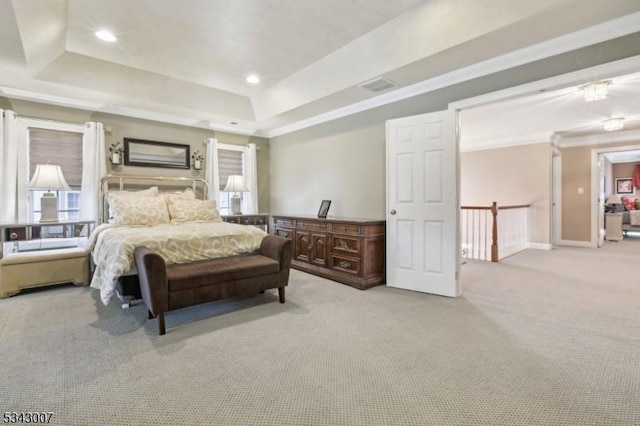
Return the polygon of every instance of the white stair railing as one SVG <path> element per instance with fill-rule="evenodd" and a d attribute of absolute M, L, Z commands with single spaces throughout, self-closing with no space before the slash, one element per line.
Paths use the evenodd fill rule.
<path fill-rule="evenodd" d="M 496 201 L 490 206 L 461 206 L 461 257 L 468 259 L 475 259 L 496 262 L 514 254 L 526 248 L 528 241 L 528 215 L 529 205 L 519 205 L 498 207 Z"/>

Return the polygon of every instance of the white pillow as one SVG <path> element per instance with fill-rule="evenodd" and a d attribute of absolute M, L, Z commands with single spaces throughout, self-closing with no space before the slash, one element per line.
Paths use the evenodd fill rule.
<path fill-rule="evenodd" d="M 169 213 L 172 223 L 195 221 L 221 221 L 220 215 L 217 209 L 215 200 L 190 200 L 173 198 L 169 198 L 168 205 Z"/>
<path fill-rule="evenodd" d="M 113 200 L 118 198 L 133 197 L 135 198 L 140 197 L 153 197 L 158 195 L 158 186 L 154 186 L 148 188 L 144 190 L 136 191 L 116 191 L 114 190 L 107 192 L 106 196 L 107 202 L 111 205 Z"/>
<path fill-rule="evenodd" d="M 168 214 L 167 204 L 163 198 L 154 196 L 155 197 L 119 197 L 113 198 L 110 202 L 110 212 L 112 216 L 108 222 L 117 225 L 140 226 L 149 226 L 170 223 L 169 212 Z"/>
<path fill-rule="evenodd" d="M 186 188 L 183 192 L 167 193 L 159 193 L 158 195 L 163 198 L 168 202 L 169 199 L 185 199 L 192 200 L 196 199 L 196 196 L 194 191 L 190 188 Z"/>

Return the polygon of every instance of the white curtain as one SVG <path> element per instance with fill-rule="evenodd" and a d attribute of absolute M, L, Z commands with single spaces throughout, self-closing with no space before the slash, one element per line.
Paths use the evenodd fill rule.
<path fill-rule="evenodd" d="M 219 209 L 220 204 L 219 193 L 219 176 L 217 164 L 218 164 L 218 143 L 216 138 L 210 138 L 205 141 L 206 147 L 205 170 L 205 179 L 209 186 L 209 190 L 208 199 L 215 200 Z"/>
<path fill-rule="evenodd" d="M 1 170 L 0 175 L 0 223 L 7 223 L 16 222 L 17 218 L 18 186 L 18 167 L 19 161 L 18 149 L 19 147 L 17 135 L 17 118 L 15 112 L 8 110 L 0 110 L 0 166 Z"/>
<path fill-rule="evenodd" d="M 246 214 L 253 214 L 258 213 L 258 196 L 257 173 L 257 149 L 256 144 L 250 143 L 245 147 L 244 156 L 244 168 L 243 172 L 244 176 L 244 182 L 249 192 L 243 194 L 242 207 L 242 212 Z"/>
<path fill-rule="evenodd" d="M 83 165 L 81 189 L 79 202 L 80 220 L 98 220 L 100 199 L 100 181 L 106 174 L 106 153 L 104 131 L 104 127 L 102 123 L 96 122 L 87 122 L 85 126 L 83 140 Z"/>

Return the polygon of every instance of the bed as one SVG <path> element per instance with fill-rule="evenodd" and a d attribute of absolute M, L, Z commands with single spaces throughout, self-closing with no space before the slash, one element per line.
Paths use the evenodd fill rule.
<path fill-rule="evenodd" d="M 254 252 L 268 233 L 256 227 L 223 222 L 213 201 L 207 199 L 207 183 L 199 179 L 157 177 L 117 176 L 107 175 L 102 181 L 100 219 L 101 223 L 90 236 L 88 244 L 93 262 L 93 271 L 91 287 L 99 289 L 102 302 L 107 305 L 115 293 L 126 307 L 132 298 L 137 298 L 137 275 L 133 253 L 135 247 L 145 245 L 159 253 L 168 264 L 186 263 L 192 261 L 218 258 Z"/>

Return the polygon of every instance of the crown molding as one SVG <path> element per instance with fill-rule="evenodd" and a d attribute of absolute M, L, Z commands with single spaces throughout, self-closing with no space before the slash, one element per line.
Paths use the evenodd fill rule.
<path fill-rule="evenodd" d="M 90 111 L 117 115 L 172 124 L 184 126 L 244 135 L 257 136 L 266 137 L 265 133 L 261 131 L 204 120 L 196 120 L 140 109 L 82 100 L 75 98 L 66 97 L 19 89 L 4 86 L 0 86 L 0 93 L 11 99 L 16 99 Z"/>
<path fill-rule="evenodd" d="M 636 130 L 631 131 L 619 131 L 603 134 L 586 136 L 582 137 L 566 138 L 559 136 L 555 137 L 554 140 L 559 148 L 568 148 L 584 146 L 588 146 L 608 144 L 612 144 L 622 142 L 640 142 L 640 131 Z"/>
<path fill-rule="evenodd" d="M 548 132 L 539 132 L 534 134 L 530 134 L 517 138 L 512 138 L 494 139 L 482 141 L 460 142 L 460 152 L 469 152 L 487 150 L 511 147 L 536 144 L 545 143 L 551 143 L 552 134 Z"/>
<path fill-rule="evenodd" d="M 82 100 L 78 99 L 25 90 L 4 86 L 0 86 L 0 93 L 1 93 L 11 99 L 30 101 L 78 109 L 94 111 L 99 111 L 104 107 L 103 103 Z"/>

